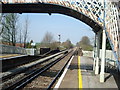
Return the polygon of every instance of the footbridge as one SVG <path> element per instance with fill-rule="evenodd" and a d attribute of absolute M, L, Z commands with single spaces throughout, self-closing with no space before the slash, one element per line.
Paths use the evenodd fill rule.
<path fill-rule="evenodd" d="M 49 13 L 50 15 L 53 13 L 58 13 L 70 16 L 75 18 L 85 23 L 91 27 L 95 33 L 96 34 L 95 47 L 96 45 L 95 50 L 96 54 L 94 58 L 94 66 L 95 74 L 98 74 L 99 72 L 99 62 L 101 63 L 100 80 L 100 82 L 104 82 L 104 78 L 105 60 L 106 40 L 106 38 L 108 38 L 113 51 L 113 53 L 116 59 L 116 63 L 120 71 L 120 68 L 120 31 L 120 27 L 119 23 L 120 17 L 120 4 L 119 0 L 114 0 L 117 2 L 113 2 L 112 0 L 1 0 L 2 13 Z M 100 36 L 101 32 L 103 34 L 102 41 L 102 57 L 101 62 L 99 58 L 100 46 Z"/>

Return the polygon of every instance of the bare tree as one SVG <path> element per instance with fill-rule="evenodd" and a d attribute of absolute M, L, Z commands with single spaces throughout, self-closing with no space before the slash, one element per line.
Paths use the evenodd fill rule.
<path fill-rule="evenodd" d="M 17 28 L 18 16 L 19 18 L 18 14 L 14 13 L 8 13 L 10 14 L 5 14 L 4 18 L 4 22 L 2 24 L 2 32 L 1 30 L 2 40 L 4 42 L 8 42 L 8 43 L 13 45 L 14 46 L 15 46 L 17 38 Z"/>
<path fill-rule="evenodd" d="M 54 38 L 51 32 L 46 32 L 46 33 L 42 41 L 42 43 L 51 43 L 55 40 L 52 38 Z"/>
<path fill-rule="evenodd" d="M 29 18 L 30 17 L 26 16 L 25 21 L 24 31 L 23 32 L 23 36 L 24 48 L 26 47 L 27 39 L 28 39 L 28 35 L 29 23 Z"/>
<path fill-rule="evenodd" d="M 20 27 L 19 30 L 18 41 L 20 44 L 20 46 L 22 46 L 23 38 L 21 37 L 23 37 L 22 33 L 22 29 Z"/>
<path fill-rule="evenodd" d="M 0 37 L 3 31 L 2 24 L 3 26 L 4 20 L 4 13 L 0 14 Z"/>
<path fill-rule="evenodd" d="M 54 41 L 54 38 L 52 33 L 50 32 L 46 32 L 45 36 L 43 38 L 42 42 L 41 42 L 44 46 L 49 47 L 51 43 L 55 42 Z"/>

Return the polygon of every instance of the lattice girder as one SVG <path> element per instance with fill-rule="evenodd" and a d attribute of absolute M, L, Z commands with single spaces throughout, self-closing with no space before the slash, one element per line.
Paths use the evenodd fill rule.
<path fill-rule="evenodd" d="M 119 2 L 115 3 L 117 2 L 112 2 L 108 0 L 107 0 L 105 9 L 104 7 L 104 3 L 103 1 L 105 0 L 3 0 L 1 1 L 5 4 L 6 3 L 49 3 L 54 4 L 61 5 L 65 7 L 67 7 L 82 13 L 90 18 L 96 22 L 100 25 L 103 26 L 104 20 L 103 13 L 104 15 L 104 9 L 106 12 L 106 16 L 105 20 L 106 24 L 106 32 L 110 41 L 110 42 L 112 45 L 113 50 L 115 53 L 117 57 L 116 56 L 117 60 L 119 58 L 120 48 L 120 31 L 119 20 L 119 16 L 118 16 L 119 14 L 117 4 Z M 117 1 L 119 0 L 115 0 Z"/>

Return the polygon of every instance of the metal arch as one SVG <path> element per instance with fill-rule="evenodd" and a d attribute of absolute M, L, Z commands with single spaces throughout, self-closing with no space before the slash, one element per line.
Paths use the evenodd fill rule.
<path fill-rule="evenodd" d="M 91 0 L 69 0 L 71 1 L 63 0 L 2 0 L 4 4 L 5 3 L 47 3 L 56 4 L 71 8 L 72 9 L 82 13 L 86 15 L 99 24 L 102 25 L 103 18 L 102 17 L 103 11 L 102 13 L 103 7 L 101 2 L 97 2 L 94 0 L 95 1 Z"/>
<path fill-rule="evenodd" d="M 59 5 L 47 3 L 31 3 L 27 4 L 29 3 L 23 4 L 16 3 L 14 4 L 4 4 L 2 5 L 3 11 L 3 13 L 29 13 L 27 12 L 32 13 L 58 13 L 70 16 L 82 21 L 92 27 L 95 33 L 99 31 L 100 30 L 102 30 L 102 27 L 93 20 L 87 16 L 82 13 L 79 12 L 70 8 L 69 8 Z"/>
<path fill-rule="evenodd" d="M 100 28 L 100 25 L 103 26 L 104 19 L 103 16 L 104 10 L 106 10 L 106 20 L 105 18 L 106 26 L 106 31 L 108 39 L 109 39 L 114 52 L 117 60 L 120 58 L 119 54 L 120 52 L 120 27 L 119 23 L 118 23 L 120 19 L 119 18 L 118 16 L 120 12 L 118 12 L 119 6 L 115 5 L 119 2 L 111 2 L 111 0 L 107 0 L 106 5 L 108 6 L 105 9 L 103 8 L 104 4 L 103 0 L 68 0 L 70 1 L 66 0 L 2 0 L 3 3 L 7 5 L 9 5 L 5 3 L 13 4 L 22 3 L 20 4 L 25 3 L 23 4 L 28 3 L 40 3 L 44 4 L 47 3 L 61 6 L 66 7 L 72 9 L 72 11 L 70 9 L 69 12 L 74 12 L 73 14 L 76 14 L 75 18 L 78 18 L 77 14 L 78 14 L 77 12 L 83 13 L 82 18 L 89 17 L 88 19 L 90 22 L 89 18 L 90 20 L 91 18 L 92 22 L 87 24 L 89 25 L 90 23 L 92 27 L 92 24 L 96 24 L 93 22 L 97 22 L 97 24 L 96 28 L 93 29 L 96 30 L 101 29 Z M 63 12 L 63 13 L 61 12 L 62 14 L 66 14 Z M 68 15 L 71 13 L 67 13 Z M 117 1 L 119 0 L 115 0 Z M 87 21 L 86 19 L 85 21 Z M 94 31 L 96 32 L 98 31 Z M 54 10 L 53 11 L 54 13 Z M 51 11 L 50 12 L 51 14 Z"/>

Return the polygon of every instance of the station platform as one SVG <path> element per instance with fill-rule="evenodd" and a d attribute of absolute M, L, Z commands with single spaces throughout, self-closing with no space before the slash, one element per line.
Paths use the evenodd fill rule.
<path fill-rule="evenodd" d="M 17 56 L 21 56 L 18 54 L 2 54 L 1 53 L 0 58 L 7 58 Z"/>
<path fill-rule="evenodd" d="M 107 71 L 106 69 L 105 76 L 105 81 L 104 83 L 100 83 L 100 73 L 99 75 L 95 75 L 93 69 L 93 58 L 86 57 L 82 56 L 80 56 L 80 61 L 78 57 L 79 56 L 74 56 L 72 60 L 71 61 L 70 65 L 69 65 L 67 70 L 66 73 L 64 73 L 66 71 L 64 69 L 63 75 L 64 74 L 64 75 L 61 76 L 59 80 L 58 80 L 56 85 L 55 88 L 60 88 L 69 89 L 73 88 L 74 89 L 83 88 L 83 90 L 86 89 L 90 89 L 88 88 L 92 89 L 99 88 L 99 89 L 101 88 L 110 89 L 112 90 L 114 88 L 116 90 L 120 90 L 120 77 L 117 73 L 117 72 L 113 70 L 109 70 Z"/>
<path fill-rule="evenodd" d="M 15 54 L 0 54 L 0 60 L 9 59 L 19 57 L 25 56 L 27 55 Z"/>

